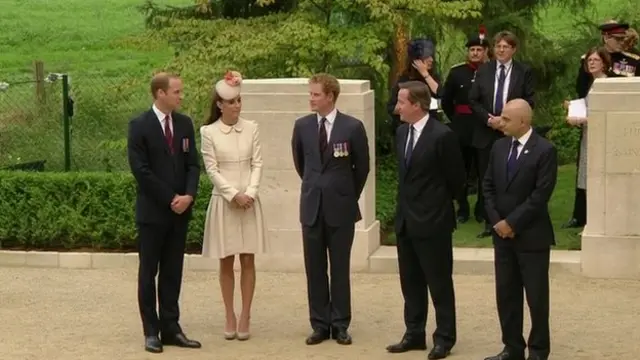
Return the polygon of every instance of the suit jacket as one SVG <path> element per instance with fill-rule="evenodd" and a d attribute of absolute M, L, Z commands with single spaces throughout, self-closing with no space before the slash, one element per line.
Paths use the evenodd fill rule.
<path fill-rule="evenodd" d="M 491 60 L 480 67 L 477 72 L 476 79 L 471 88 L 469 96 L 469 100 L 475 119 L 478 123 L 472 138 L 472 145 L 477 148 L 485 148 L 491 145 L 497 139 L 503 136 L 502 132 L 493 129 L 487 125 L 489 114 L 496 115 L 501 114 L 493 114 L 494 104 L 495 81 L 497 68 L 496 60 Z M 521 98 L 528 102 L 533 109 L 534 107 L 534 81 L 531 69 L 526 65 L 513 60 L 512 64 L 512 68 L 509 74 L 510 80 L 506 101 Z"/>
<path fill-rule="evenodd" d="M 422 238 L 431 234 L 451 233 L 456 227 L 454 200 L 464 188 L 466 177 L 464 163 L 457 136 L 448 126 L 430 117 L 416 142 L 409 165 L 405 165 L 405 152 L 409 131 L 409 124 L 404 123 L 398 129 L 396 134 L 398 169 L 399 173 L 395 224 L 397 233 L 416 238 Z"/>
<path fill-rule="evenodd" d="M 195 200 L 199 183 L 200 168 L 195 140 L 193 123 L 188 116 L 175 112 L 171 116 L 173 120 L 173 141 L 174 155 L 170 153 L 169 147 L 165 140 L 163 129 L 154 111 L 151 109 L 129 122 L 128 137 L 128 158 L 130 167 L 137 184 L 136 215 L 136 221 L 140 223 L 163 223 L 183 218 L 190 219 L 192 205 L 181 215 L 175 214 L 171 209 L 170 205 L 175 195 L 191 195 Z"/>
<path fill-rule="evenodd" d="M 326 150 L 323 155 L 326 160 L 322 163 L 319 144 L 319 124 L 315 113 L 303 117 L 296 120 L 291 141 L 294 165 L 297 172 L 302 180 L 300 202 L 300 221 L 303 225 L 312 226 L 316 221 L 321 211 L 326 221 L 330 226 L 339 226 L 349 224 L 353 224 L 362 218 L 358 203 L 370 170 L 370 160 L 368 140 L 363 123 L 357 119 L 338 111 L 332 129 Z M 334 153 L 334 146 L 345 143 L 349 153 L 341 156 Z"/>
<path fill-rule="evenodd" d="M 494 233 L 493 239 L 496 246 L 514 246 L 520 250 L 544 250 L 555 244 L 554 232 L 548 210 L 548 203 L 554 190 L 557 180 L 557 150 L 548 140 L 533 132 L 524 146 L 518 159 L 517 164 L 511 179 L 507 179 L 507 160 L 510 152 L 512 137 L 505 137 L 495 142 L 490 154 L 489 164 L 483 182 L 485 206 L 490 223 L 494 225 L 504 219 L 515 233 L 515 239 L 502 239 Z"/>

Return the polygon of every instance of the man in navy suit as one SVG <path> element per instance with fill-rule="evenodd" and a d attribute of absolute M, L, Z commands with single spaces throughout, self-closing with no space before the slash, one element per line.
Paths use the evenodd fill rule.
<path fill-rule="evenodd" d="M 198 188 L 200 171 L 193 124 L 190 118 L 177 112 L 183 96 L 183 84 L 178 76 L 160 72 L 151 80 L 151 90 L 154 100 L 152 108 L 129 122 L 128 155 L 130 167 L 137 184 L 136 217 L 139 247 L 138 299 L 145 338 L 145 350 L 154 353 L 163 352 L 163 344 L 199 349 L 201 343 L 186 338 L 179 324 L 179 309 L 178 302 L 182 278 L 184 253 L 188 227 L 193 203 Z M 158 275 L 158 299 L 156 299 L 156 275 Z M 159 317 L 156 311 L 156 302 L 159 302 Z"/>
<path fill-rule="evenodd" d="M 557 182 L 557 151 L 550 142 L 531 129 L 532 109 L 525 99 L 513 99 L 506 104 L 499 119 L 501 129 L 506 136 L 496 141 L 491 150 L 483 186 L 487 216 L 491 225 L 494 247 L 497 307 L 502 333 L 503 351 L 484 360 L 525 360 L 524 353 L 528 346 L 528 360 L 547 360 L 550 352 L 549 307 L 549 277 L 550 247 L 555 244 L 554 232 L 548 210 L 548 204 Z M 527 343 L 523 337 L 523 291 L 526 295 L 531 318 L 531 329 Z"/>
<path fill-rule="evenodd" d="M 300 221 L 302 226 L 303 246 L 312 334 L 305 339 L 308 345 L 318 344 L 331 337 L 339 344 L 348 345 L 353 342 L 348 331 L 351 318 L 350 260 L 356 222 L 362 218 L 358 203 L 370 170 L 370 160 L 367 134 L 361 121 L 337 110 L 335 105 L 340 93 L 339 81 L 331 74 L 316 74 L 309 81 L 310 103 L 313 113 L 296 120 L 292 136 L 292 152 L 295 168 L 302 181 L 300 200 Z M 327 253 L 330 264 L 330 281 L 328 275 Z"/>

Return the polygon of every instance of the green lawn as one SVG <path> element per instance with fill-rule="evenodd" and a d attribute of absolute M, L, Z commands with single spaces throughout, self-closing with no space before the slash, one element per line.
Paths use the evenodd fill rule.
<path fill-rule="evenodd" d="M 129 37 L 139 34 L 145 29 L 143 15 L 136 8 L 144 2 L 140 0 L 52 0 L 35 2 L 18 0 L 0 0 L 0 24 L 4 25 L 0 37 L 0 82 L 4 79 L 14 80 L 31 77 L 33 60 L 44 60 L 46 72 L 78 72 L 103 74 L 132 73 L 138 71 L 147 72 L 171 58 L 173 52 L 170 48 L 144 49 L 127 45 L 125 40 Z M 192 0 L 159 0 L 158 3 L 174 5 L 193 4 Z"/>
<path fill-rule="evenodd" d="M 579 235 L 580 229 L 561 229 L 561 225 L 567 221 L 571 215 L 573 207 L 575 176 L 575 166 L 571 165 L 568 165 L 559 167 L 558 182 L 550 203 L 550 212 L 556 235 L 557 249 L 579 250 L 581 241 Z M 475 222 L 475 220 L 471 220 L 465 224 L 461 224 L 453 235 L 455 247 L 491 247 L 491 238 L 479 239 L 475 236 L 482 231 L 482 225 Z M 389 234 L 386 239 L 382 239 L 384 244 L 393 244 L 395 241 L 395 235 Z M 470 200 L 471 207 L 475 202 L 475 195 Z"/>

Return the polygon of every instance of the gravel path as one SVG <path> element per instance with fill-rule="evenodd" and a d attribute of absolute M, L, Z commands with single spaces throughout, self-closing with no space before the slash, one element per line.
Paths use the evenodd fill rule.
<path fill-rule="evenodd" d="M 199 350 L 166 348 L 164 354 L 156 355 L 144 352 L 136 298 L 136 271 L 132 269 L 102 270 L 75 270 L 20 268 L 0 268 L 0 360 L 74 360 L 185 359 L 277 359 L 290 360 L 313 359 L 426 359 L 426 352 L 413 352 L 397 355 L 387 354 L 384 349 L 386 345 L 399 339 L 403 332 L 401 295 L 397 275 L 358 274 L 353 276 L 353 307 L 354 319 L 351 329 L 354 340 L 353 346 L 341 346 L 331 341 L 310 348 L 303 343 L 308 330 L 304 274 L 259 273 L 252 323 L 252 339 L 246 342 L 226 341 L 222 338 L 223 314 L 216 273 L 186 272 L 182 295 L 182 325 L 187 335 L 201 341 L 204 347 Z M 627 281 L 593 280 L 566 275 L 552 278 L 552 358 L 561 360 L 598 359 L 634 360 L 638 358 L 640 339 L 640 282 Z M 493 278 L 489 276 L 456 276 L 459 340 L 450 359 L 482 359 L 501 350 L 499 331 L 494 302 Z M 429 316 L 428 332 L 433 331 L 433 312 Z M 524 329 L 528 333 L 528 319 Z"/>

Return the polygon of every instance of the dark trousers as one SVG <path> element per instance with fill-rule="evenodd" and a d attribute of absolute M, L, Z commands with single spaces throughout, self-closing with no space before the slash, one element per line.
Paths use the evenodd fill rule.
<path fill-rule="evenodd" d="M 493 142 L 490 145 L 484 148 L 476 148 L 476 158 L 475 158 L 477 166 L 478 182 L 478 191 L 476 211 L 476 215 L 484 219 L 485 223 L 485 227 L 490 227 L 489 221 L 486 212 L 484 200 L 483 188 L 482 184 L 488 167 L 490 153 Z"/>
<path fill-rule="evenodd" d="M 139 307 L 145 336 L 152 336 L 162 334 L 176 334 L 182 331 L 179 324 L 179 307 L 178 303 L 182 280 L 184 254 L 187 231 L 188 220 L 178 220 L 162 224 L 138 224 L 139 250 L 138 297 Z M 156 300 L 156 275 L 158 275 L 157 296 Z M 159 316 L 155 309 L 158 302 Z"/>
<path fill-rule="evenodd" d="M 513 246 L 494 246 L 497 308 L 500 321 L 503 342 L 506 348 L 517 354 L 523 354 L 528 344 L 529 353 L 536 354 L 543 358 L 547 358 L 550 351 L 549 304 L 549 272 L 550 250 L 531 252 L 516 251 Z M 524 297 L 523 292 L 525 292 L 531 320 L 531 327 L 527 343 L 523 338 L 523 315 Z"/>
<path fill-rule="evenodd" d="M 572 217 L 577 220 L 578 224 L 582 226 L 586 224 L 587 216 L 587 209 L 586 189 L 581 189 L 576 187 L 575 192 L 573 215 Z"/>
<path fill-rule="evenodd" d="M 425 332 L 428 307 L 428 294 L 430 294 L 435 311 L 436 329 L 433 335 L 433 344 L 439 344 L 449 349 L 455 345 L 456 339 L 456 317 L 454 288 L 452 274 L 453 269 L 452 236 L 450 232 L 443 234 L 429 234 L 422 238 L 411 238 L 403 234 L 398 234 L 397 241 L 398 262 L 401 287 L 404 300 L 404 318 L 407 334 L 422 336 Z"/>
<path fill-rule="evenodd" d="M 347 329 L 351 321 L 350 259 L 355 229 L 354 223 L 336 227 L 329 226 L 325 221 L 321 210 L 320 215 L 313 226 L 303 226 L 302 230 L 305 267 L 310 318 L 312 330 L 329 331 L 329 327 Z M 327 274 L 329 268 L 330 280 Z"/>
<path fill-rule="evenodd" d="M 466 181 L 463 190 L 460 194 L 456 200 L 458 207 L 458 216 L 470 216 L 470 209 L 468 199 L 468 185 L 469 181 Z M 463 158 L 465 169 L 467 175 L 467 179 L 471 178 L 472 164 L 474 163 L 473 159 L 475 155 L 475 149 L 471 147 L 461 143 L 460 147 Z"/>

